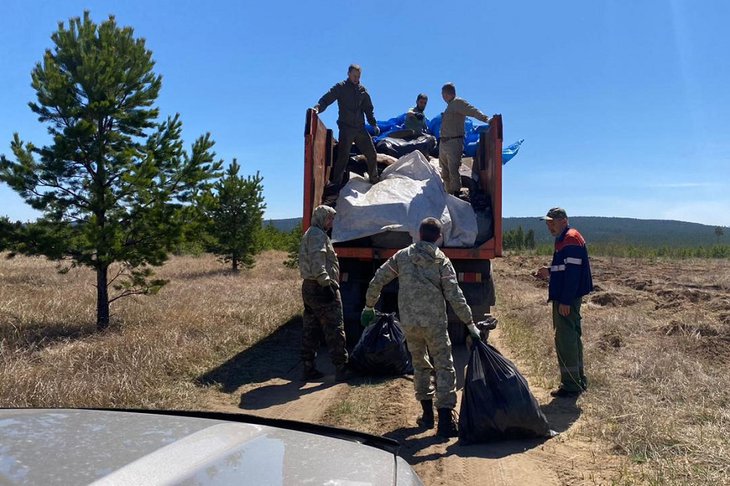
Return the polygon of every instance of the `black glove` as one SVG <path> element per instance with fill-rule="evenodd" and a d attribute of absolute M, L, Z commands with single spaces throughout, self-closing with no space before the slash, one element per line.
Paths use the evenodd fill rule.
<path fill-rule="evenodd" d="M 323 291 L 324 295 L 327 299 L 327 301 L 331 302 L 336 300 L 337 295 L 336 288 L 333 284 L 330 284 L 323 288 Z"/>
<path fill-rule="evenodd" d="M 473 340 L 477 341 L 481 340 L 481 335 L 480 331 L 472 321 L 466 326 L 469 334 Z"/>

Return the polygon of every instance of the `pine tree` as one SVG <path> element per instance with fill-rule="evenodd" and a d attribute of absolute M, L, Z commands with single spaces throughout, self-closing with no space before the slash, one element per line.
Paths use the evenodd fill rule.
<path fill-rule="evenodd" d="M 32 84 L 38 100 L 28 104 L 41 123 L 47 124 L 53 143 L 42 147 L 22 142 L 17 132 L 11 145 L 16 161 L 0 157 L 0 178 L 43 215 L 35 224 L 29 226 L 23 251 L 93 268 L 96 273 L 97 309 L 97 328 L 103 329 L 109 326 L 109 305 L 116 300 L 129 295 L 155 293 L 167 282 L 154 278 L 150 266 L 161 265 L 180 238 L 183 225 L 182 207 L 193 199 L 210 178 L 218 176 L 221 163 L 215 162 L 210 135 L 197 138 L 189 153 L 183 148 L 179 115 L 158 123 L 159 110 L 153 106 L 161 87 L 161 77 L 153 72 L 154 60 L 143 39 L 135 38 L 131 27 L 118 27 L 113 16 L 97 26 L 86 11 L 83 18 L 74 18 L 52 35 L 54 46 L 32 70 Z M 110 297 L 110 286 L 117 294 Z"/>
<path fill-rule="evenodd" d="M 535 233 L 533 229 L 530 229 L 526 232 L 524 241 L 525 245 L 525 248 L 530 249 L 535 249 L 536 244 L 535 241 Z"/>
<path fill-rule="evenodd" d="M 518 249 L 523 249 L 525 245 L 525 238 L 524 231 L 522 227 L 523 226 L 518 226 L 517 230 L 516 230 L 514 238 L 515 242 L 515 248 Z"/>
<path fill-rule="evenodd" d="M 238 175 L 240 167 L 235 158 L 223 177 L 214 186 L 212 190 L 204 194 L 201 204 L 209 224 L 209 232 L 211 239 L 210 250 L 221 257 L 224 262 L 231 262 L 233 271 L 237 273 L 240 265 L 251 267 L 254 263 L 253 257 L 260 249 L 258 234 L 261 230 L 265 206 L 263 196 L 262 177 L 258 174 L 245 178 Z"/>
<path fill-rule="evenodd" d="M 290 238 L 288 246 L 288 257 L 284 264 L 286 266 L 290 268 L 297 268 L 299 264 L 299 252 L 303 235 L 302 224 L 300 221 L 290 232 Z"/>

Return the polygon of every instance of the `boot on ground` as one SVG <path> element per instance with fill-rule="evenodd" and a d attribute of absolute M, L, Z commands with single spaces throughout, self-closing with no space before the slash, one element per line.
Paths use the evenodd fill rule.
<path fill-rule="evenodd" d="M 339 383 L 348 381 L 352 376 L 352 371 L 348 368 L 347 364 L 336 366 L 335 377 L 335 382 Z"/>
<path fill-rule="evenodd" d="M 422 427 L 429 429 L 434 428 L 434 417 L 433 404 L 432 400 L 423 400 L 420 401 L 423 411 L 422 416 L 417 419 L 417 424 Z"/>
<path fill-rule="evenodd" d="M 437 435 L 444 438 L 452 438 L 458 436 L 458 429 L 454 410 L 447 408 L 440 408 L 438 411 L 438 420 Z"/>
<path fill-rule="evenodd" d="M 313 362 L 309 361 L 304 361 L 304 368 L 302 374 L 302 381 L 310 381 L 320 379 L 325 375 L 318 370 L 317 370 Z"/>

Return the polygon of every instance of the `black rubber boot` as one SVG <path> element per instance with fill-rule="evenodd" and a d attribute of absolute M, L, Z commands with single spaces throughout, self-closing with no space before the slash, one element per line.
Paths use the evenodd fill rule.
<path fill-rule="evenodd" d="M 315 368 L 314 362 L 310 361 L 303 361 L 304 367 L 302 374 L 302 380 L 305 381 L 315 380 L 323 377 L 324 376 L 320 371 Z"/>
<path fill-rule="evenodd" d="M 420 401 L 423 411 L 422 416 L 417 419 L 417 424 L 422 427 L 429 429 L 434 428 L 434 419 L 433 404 L 432 400 L 423 400 Z"/>
<path fill-rule="evenodd" d="M 438 411 L 438 420 L 437 435 L 444 438 L 452 438 L 458 436 L 458 430 L 454 412 L 453 409 L 441 408 Z"/>
<path fill-rule="evenodd" d="M 335 378 L 335 382 L 345 382 L 349 380 L 352 376 L 352 374 L 347 365 L 348 364 L 344 364 L 336 367 Z"/>

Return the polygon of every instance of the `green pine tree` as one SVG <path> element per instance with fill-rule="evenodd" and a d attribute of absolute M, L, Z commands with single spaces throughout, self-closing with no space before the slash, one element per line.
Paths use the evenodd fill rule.
<path fill-rule="evenodd" d="M 257 171 L 256 176 L 243 177 L 238 175 L 240 167 L 235 158 L 222 178 L 218 181 L 211 190 L 204 194 L 201 201 L 201 206 L 208 221 L 208 231 L 211 236 L 210 250 L 222 258 L 223 262 L 231 262 L 233 272 L 238 272 L 240 264 L 248 268 L 254 265 L 253 256 L 261 249 L 260 238 L 265 207 L 263 195 L 262 178 Z"/>
<path fill-rule="evenodd" d="M 518 226 L 517 230 L 516 230 L 514 238 L 515 248 L 518 249 L 523 249 L 525 246 L 525 238 L 524 231 L 522 227 L 523 226 Z"/>
<path fill-rule="evenodd" d="M 158 123 L 159 111 L 154 105 L 161 87 L 161 77 L 153 72 L 154 62 L 144 40 L 135 37 L 131 27 L 118 27 L 113 16 L 97 26 L 86 11 L 83 18 L 73 18 L 51 36 L 54 46 L 32 70 L 32 84 L 38 100 L 28 104 L 41 123 L 45 123 L 52 138 L 51 145 L 40 147 L 22 142 L 17 132 L 11 145 L 16 161 L 0 157 L 0 178 L 43 215 L 25 234 L 23 251 L 93 268 L 96 273 L 97 325 L 100 330 L 109 326 L 109 304 L 128 295 L 155 293 L 167 282 L 154 278 L 150 266 L 161 265 L 180 238 L 183 226 L 182 207 L 191 201 L 210 179 L 218 176 L 221 164 L 215 161 L 209 134 L 198 138 L 188 153 L 183 147 L 179 115 Z"/>
<path fill-rule="evenodd" d="M 530 249 L 535 249 L 536 244 L 535 241 L 535 233 L 533 229 L 530 229 L 526 232 L 524 240 L 525 248 Z"/>
<path fill-rule="evenodd" d="M 15 232 L 14 226 L 11 222 L 7 217 L 0 217 L 0 251 L 5 251 L 11 247 L 11 242 L 13 239 L 13 235 Z"/>
<path fill-rule="evenodd" d="M 289 234 L 290 236 L 288 247 L 288 257 L 284 264 L 286 266 L 290 268 L 297 268 L 299 264 L 299 252 L 303 234 L 301 221 L 296 227 L 291 230 Z"/>

